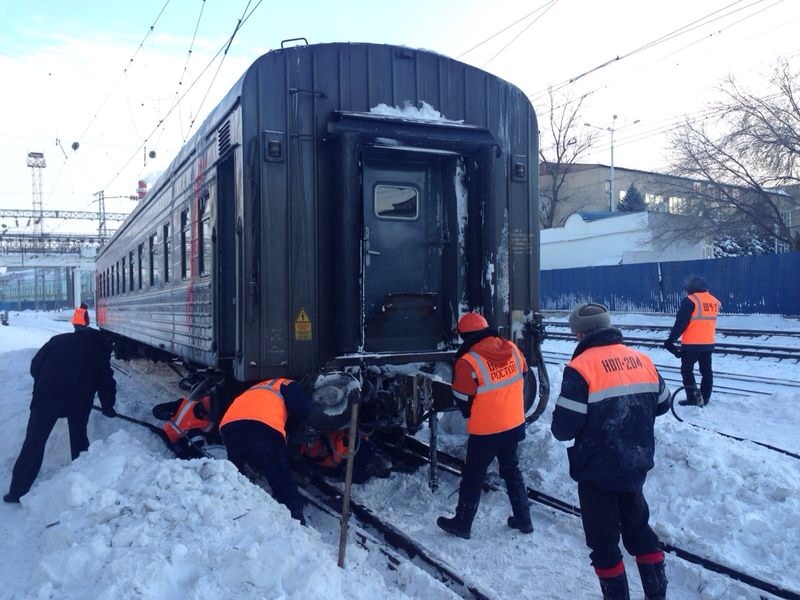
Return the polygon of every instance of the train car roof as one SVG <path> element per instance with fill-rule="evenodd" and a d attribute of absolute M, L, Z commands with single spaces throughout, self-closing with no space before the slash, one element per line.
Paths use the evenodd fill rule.
<path fill-rule="evenodd" d="M 98 251 L 98 257 L 104 253 L 107 246 L 124 231 L 129 220 L 141 211 L 155 196 L 157 191 L 169 182 L 182 165 L 193 155 L 201 141 L 216 127 L 218 123 L 241 102 L 242 91 L 249 74 L 256 70 L 266 57 L 284 53 L 311 51 L 324 48 L 337 49 L 347 47 L 378 47 L 391 48 L 414 53 L 431 55 L 463 65 L 466 69 L 478 71 L 511 88 L 522 92 L 513 84 L 486 71 L 431 50 L 421 49 L 400 45 L 359 42 L 331 42 L 318 44 L 300 45 L 270 50 L 253 61 L 216 107 L 212 110 L 189 140 L 183 145 L 176 156 L 144 197 L 108 242 Z"/>

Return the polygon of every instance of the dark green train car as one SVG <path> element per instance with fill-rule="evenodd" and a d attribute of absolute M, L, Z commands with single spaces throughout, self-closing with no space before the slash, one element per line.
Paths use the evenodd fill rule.
<path fill-rule="evenodd" d="M 486 72 L 432 52 L 385 45 L 334 43 L 283 48 L 260 56 L 216 108 L 100 254 L 97 261 L 98 322 L 126 352 L 138 345 L 152 355 L 174 356 L 246 383 L 278 376 L 297 378 L 309 373 L 342 372 L 357 382 L 365 401 L 380 397 L 393 424 L 415 425 L 430 406 L 408 406 L 408 375 L 448 366 L 458 342 L 452 333 L 460 313 L 476 309 L 523 349 L 530 363 L 543 369 L 538 352 L 539 255 L 536 117 L 530 102 L 518 88 Z M 393 373 L 405 375 L 401 392 Z"/>

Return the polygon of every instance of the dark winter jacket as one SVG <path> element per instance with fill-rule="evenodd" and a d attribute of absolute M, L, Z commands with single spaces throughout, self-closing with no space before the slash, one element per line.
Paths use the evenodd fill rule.
<path fill-rule="evenodd" d="M 115 403 L 116 385 L 110 364 L 111 344 L 97 329 L 79 327 L 78 331 L 55 336 L 45 343 L 33 358 L 30 368 L 30 373 L 34 380 L 34 385 L 31 406 L 54 411 L 59 416 L 66 416 L 69 409 L 90 410 L 96 392 L 104 409 L 111 409 Z"/>
<path fill-rule="evenodd" d="M 647 356 L 622 344 L 622 334 L 616 328 L 605 328 L 589 333 L 578 345 L 573 355 L 573 361 L 564 368 L 561 392 L 554 410 L 551 427 L 554 437 L 562 441 L 575 439 L 574 445 L 568 449 L 571 477 L 578 482 L 589 482 L 612 491 L 635 491 L 643 485 L 647 472 L 654 466 L 654 419 L 669 410 L 669 390 Z M 591 383 L 573 365 L 583 353 L 596 348 L 604 348 L 604 352 L 597 352 L 596 371 L 603 381 Z"/>

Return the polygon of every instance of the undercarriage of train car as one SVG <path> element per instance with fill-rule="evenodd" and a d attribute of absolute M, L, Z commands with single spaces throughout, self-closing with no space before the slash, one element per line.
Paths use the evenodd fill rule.
<path fill-rule="evenodd" d="M 456 410 L 449 381 L 455 350 L 416 354 L 381 354 L 343 356 L 330 361 L 322 371 L 304 376 L 299 381 L 312 400 L 311 414 L 302 425 L 287 432 L 289 436 L 290 454 L 297 458 L 316 445 L 326 446 L 328 454 L 341 460 L 346 458 L 346 452 L 338 455 L 332 443 L 320 443 L 335 434 L 344 435 L 349 431 L 357 431 L 358 439 L 401 446 L 406 435 L 417 434 L 426 427 L 430 452 L 429 486 L 434 489 L 438 486 L 436 463 L 439 413 Z M 182 363 L 189 371 L 179 384 L 190 400 L 207 399 L 211 423 L 218 423 L 227 407 L 236 395 L 246 389 L 246 385 L 234 380 L 221 370 L 192 368 Z M 538 325 L 527 328 L 530 343 L 520 342 L 523 347 L 530 346 L 528 355 L 533 357 L 532 367 L 538 369 L 538 379 L 532 372 L 526 377 L 525 406 L 526 422 L 536 421 L 545 408 L 549 394 L 549 383 L 541 356 L 540 341 L 544 333 L 540 318 L 533 320 Z M 153 413 L 160 419 L 168 420 L 162 406 L 160 414 Z M 178 372 L 178 366 L 172 361 L 171 366 Z M 213 441 L 214 432 L 207 436 Z"/>

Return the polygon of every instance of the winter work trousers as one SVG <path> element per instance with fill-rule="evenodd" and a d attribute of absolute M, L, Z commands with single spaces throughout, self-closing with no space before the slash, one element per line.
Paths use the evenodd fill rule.
<path fill-rule="evenodd" d="M 691 346 L 683 346 L 681 352 L 681 373 L 683 385 L 687 388 L 698 389 L 694 373 L 694 367 L 695 363 L 699 363 L 699 369 L 701 376 L 701 384 L 699 389 L 704 401 L 708 401 L 712 395 L 713 385 L 712 356 L 713 352 L 709 350 L 698 351 L 691 348 Z"/>
<path fill-rule="evenodd" d="M 25 439 L 13 469 L 9 491 L 12 496 L 21 497 L 29 491 L 39 472 L 42 464 L 47 441 L 59 417 L 56 412 L 48 408 L 48 402 L 40 401 L 31 409 Z M 76 459 L 80 453 L 88 449 L 89 443 L 87 432 L 88 421 L 91 410 L 90 405 L 85 408 L 81 407 L 72 409 L 67 416 L 71 454 L 72 461 Z"/>
<path fill-rule="evenodd" d="M 619 492 L 607 490 L 590 483 L 580 482 L 578 486 L 578 492 L 586 543 L 591 550 L 590 557 L 593 567 L 601 569 L 609 569 L 619 564 L 623 558 L 618 545 L 621 534 L 624 546 L 628 553 L 635 556 L 659 552 L 660 548 L 658 537 L 649 526 L 649 508 L 640 488 L 633 492 Z"/>
<path fill-rule="evenodd" d="M 506 482 L 508 493 L 516 515 L 519 507 L 515 507 L 515 503 L 524 503 L 524 510 L 527 515 L 527 497 L 523 477 L 519 467 L 517 454 L 518 436 L 516 430 L 488 435 L 470 435 L 468 439 L 466 457 L 459 492 L 459 502 L 469 506 L 476 506 L 480 503 L 481 490 L 489 466 L 496 456 L 499 466 L 499 473 Z"/>
<path fill-rule="evenodd" d="M 246 465 L 266 479 L 276 500 L 287 507 L 294 518 L 303 521 L 302 501 L 289 470 L 287 446 L 282 434 L 261 422 L 250 420 L 239 420 L 228 423 L 221 428 L 220 432 L 226 447 L 228 459 L 234 464 L 241 473 L 246 475 L 244 469 Z"/>

